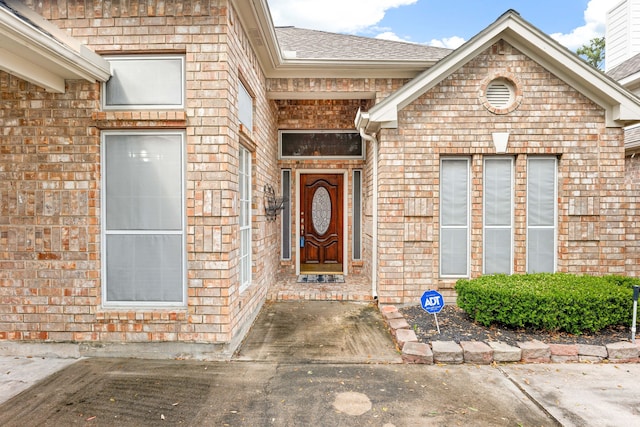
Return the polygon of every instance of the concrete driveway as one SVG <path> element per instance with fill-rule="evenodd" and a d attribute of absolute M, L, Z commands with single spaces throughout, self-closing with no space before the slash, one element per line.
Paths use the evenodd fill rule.
<path fill-rule="evenodd" d="M 398 352 L 376 308 L 365 304 L 300 302 L 267 304 L 233 360 L 225 362 L 92 358 L 76 361 L 51 358 L 0 358 L 0 426 L 60 425 L 119 426 L 175 425 L 198 426 L 447 426 L 640 426 L 640 364 L 513 364 L 486 366 L 467 365 L 401 365 Z"/>
<path fill-rule="evenodd" d="M 257 362 L 209 362 L 120 359 L 86 359 L 69 366 L 0 406 L 0 426 L 61 426 L 65 425 L 124 426 L 176 425 L 197 426 L 449 426 L 453 425 L 530 426 L 555 425 L 553 419 L 537 406 L 500 372 L 491 367 L 459 366 L 432 366 L 373 364 L 292 364 Z"/>

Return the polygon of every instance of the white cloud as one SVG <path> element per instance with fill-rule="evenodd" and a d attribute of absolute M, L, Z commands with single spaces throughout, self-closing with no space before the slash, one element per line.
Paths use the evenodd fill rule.
<path fill-rule="evenodd" d="M 465 41 L 464 39 L 458 36 L 454 36 L 445 38 L 438 40 L 439 39 L 434 39 L 427 43 L 430 46 L 439 47 L 444 48 L 455 49 L 462 45 Z"/>
<path fill-rule="evenodd" d="M 388 31 L 380 33 L 374 38 L 378 39 L 403 42 L 414 43 L 410 40 L 404 39 L 399 36 L 393 32 L 389 31 Z"/>
<path fill-rule="evenodd" d="M 268 0 L 269 5 L 273 20 L 276 26 L 288 26 L 292 25 L 301 28 L 321 30 L 332 32 L 339 32 L 354 33 L 375 25 L 383 19 L 387 10 L 416 3 L 417 0 Z"/>
<path fill-rule="evenodd" d="M 591 39 L 604 36 L 606 28 L 606 13 L 612 8 L 612 4 L 611 0 L 590 0 L 584 13 L 585 24 L 574 29 L 568 34 L 557 33 L 551 34 L 553 38 L 571 50 L 575 50 L 583 45 L 588 44 Z"/>

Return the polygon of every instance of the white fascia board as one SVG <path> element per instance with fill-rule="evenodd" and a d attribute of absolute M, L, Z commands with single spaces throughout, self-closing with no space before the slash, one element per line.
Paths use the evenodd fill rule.
<path fill-rule="evenodd" d="M 628 89 L 630 88 L 634 88 L 640 85 L 640 72 L 636 72 L 636 73 L 630 75 L 618 81 L 619 84 Z"/>
<path fill-rule="evenodd" d="M 263 71 L 267 77 L 282 63 L 283 58 L 278 45 L 273 22 L 266 0 L 231 0 L 231 4 L 235 10 L 234 16 L 238 17 L 245 31 L 263 69 Z"/>
<path fill-rule="evenodd" d="M 46 68 L 36 66 L 30 61 L 25 60 L 23 57 L 16 55 L 0 47 L 0 69 L 29 82 L 36 84 L 42 87 L 49 92 L 60 93 L 64 93 L 65 89 L 65 80 L 58 74 L 50 72 Z"/>
<path fill-rule="evenodd" d="M 271 91 L 267 92 L 267 99 L 280 100 L 341 100 L 364 99 L 375 99 L 375 92 L 371 91 L 342 92 L 332 91 L 297 92 L 278 91 Z"/>
<path fill-rule="evenodd" d="M 299 59 L 284 61 L 280 66 L 266 74 L 266 78 L 384 78 L 413 79 L 422 72 L 433 65 L 433 61 L 410 62 L 402 61 L 357 61 L 335 60 L 308 60 Z"/>
<path fill-rule="evenodd" d="M 607 126 L 618 127 L 627 125 L 631 122 L 640 121 L 640 99 L 601 71 L 594 68 L 557 42 L 550 43 L 547 36 L 541 36 L 542 32 L 530 31 L 526 37 L 522 37 L 523 32 L 513 32 L 506 39 L 525 54 L 543 66 L 559 78 L 603 108 L 607 113 Z"/>
<path fill-rule="evenodd" d="M 98 55 L 76 41 L 72 41 L 59 30 L 54 35 L 54 29 L 47 23 L 50 32 L 43 31 L 17 16 L 6 8 L 0 6 L 0 44 L 3 48 L 2 63 L 9 69 L 9 60 L 20 68 L 15 73 L 21 72 L 23 76 L 32 75 L 29 80 L 50 90 L 59 91 L 59 84 L 48 87 L 51 83 L 51 79 L 47 78 L 43 81 L 37 81 L 38 75 L 44 76 L 53 74 L 64 80 L 70 78 L 80 78 L 90 81 L 106 81 L 110 76 L 110 67 L 108 62 Z M 44 26 L 46 21 L 32 11 L 20 11 L 23 15 L 27 15 L 30 20 Z M 28 62 L 35 69 L 28 74 L 23 71 Z M 4 70 L 10 73 L 14 74 L 14 70 Z M 44 22 L 35 21 L 39 18 Z M 17 58 L 23 59 L 18 62 Z M 7 57 L 7 63 L 4 62 Z"/>
<path fill-rule="evenodd" d="M 433 66 L 377 105 L 373 107 L 370 111 L 372 121 L 383 122 L 388 126 L 397 125 L 397 117 L 398 111 L 410 104 L 427 91 L 435 86 L 444 79 L 476 56 L 480 52 L 496 42 L 500 38 L 495 36 L 493 33 L 481 38 L 473 39 L 466 44 L 451 53 Z"/>
<path fill-rule="evenodd" d="M 556 76 L 570 85 L 607 111 L 607 126 L 617 127 L 640 121 L 640 106 L 638 98 L 609 78 L 583 61 L 576 55 L 513 13 L 507 13 L 490 26 L 422 74 L 370 110 L 370 121 L 391 124 L 396 121 L 398 112 L 481 52 L 499 40 L 503 39 L 546 68 Z"/>

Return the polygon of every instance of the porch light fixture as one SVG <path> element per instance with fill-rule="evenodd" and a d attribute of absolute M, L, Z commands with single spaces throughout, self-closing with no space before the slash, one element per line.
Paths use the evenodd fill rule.
<path fill-rule="evenodd" d="M 284 204 L 286 200 L 284 197 L 276 196 L 274 188 L 271 185 L 267 184 L 264 187 L 264 200 L 265 212 L 267 220 L 271 221 L 275 220 L 278 213 L 284 208 Z"/>

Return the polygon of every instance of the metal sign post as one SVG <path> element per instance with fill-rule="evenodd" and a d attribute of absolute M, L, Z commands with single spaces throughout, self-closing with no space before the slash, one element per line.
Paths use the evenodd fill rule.
<path fill-rule="evenodd" d="M 631 342 L 635 344 L 636 327 L 637 311 L 637 307 L 638 299 L 640 292 L 640 286 L 634 286 L 633 289 L 633 313 L 631 333 Z"/>
<path fill-rule="evenodd" d="M 440 334 L 439 324 L 437 318 L 437 313 L 441 311 L 445 304 L 443 296 L 438 292 L 434 290 L 429 290 L 424 292 L 421 298 L 421 305 L 423 309 L 429 313 L 434 315 L 436 325 L 438 334 Z"/>

